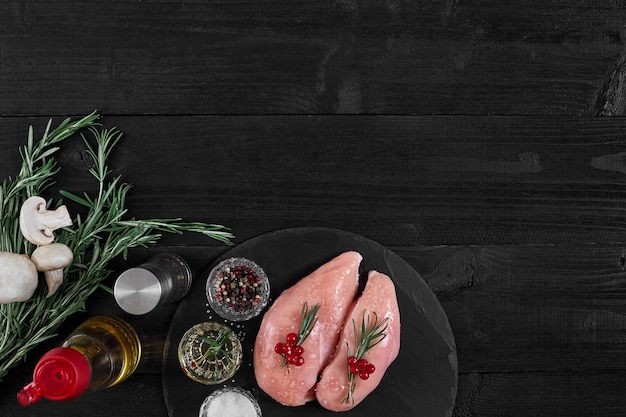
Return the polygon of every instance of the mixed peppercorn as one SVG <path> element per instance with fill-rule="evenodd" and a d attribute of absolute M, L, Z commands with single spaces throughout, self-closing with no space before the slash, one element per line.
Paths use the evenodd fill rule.
<path fill-rule="evenodd" d="M 223 271 L 219 273 L 215 282 L 216 292 L 216 299 L 235 311 L 243 312 L 253 308 L 262 301 L 261 288 L 261 279 L 252 267 L 241 265 L 230 267 L 226 267 Z"/>

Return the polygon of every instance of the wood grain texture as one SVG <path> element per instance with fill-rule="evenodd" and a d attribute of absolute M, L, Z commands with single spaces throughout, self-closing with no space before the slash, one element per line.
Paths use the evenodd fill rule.
<path fill-rule="evenodd" d="M 5 1 L 0 19 L 0 115 L 32 115 L 75 114 L 95 107 L 112 114 L 358 114 L 523 114 L 572 115 L 623 114 L 621 78 L 623 54 L 622 30 L 626 22 L 626 9 L 617 1 L 601 7 L 591 0 L 565 6 L 559 1 L 498 2 L 489 0 L 455 1 L 312 1 L 297 2 L 141 1 L 85 2 L 78 7 L 72 2 Z"/>
<path fill-rule="evenodd" d="M 452 325 L 458 347 L 460 372 L 503 372 L 589 370 L 623 370 L 626 365 L 623 354 L 626 344 L 626 323 L 623 299 L 626 286 L 623 261 L 624 257 L 623 246 L 550 246 L 465 247 L 427 248 L 406 253 L 404 258 L 417 261 L 416 268 L 422 272 L 439 297 Z"/>
<path fill-rule="evenodd" d="M 105 390 L 85 394 L 78 399 L 62 403 L 43 400 L 36 404 L 27 408 L 20 406 L 15 397 L 16 390 L 22 389 L 23 382 L 33 375 L 23 374 L 19 378 L 15 378 L 9 382 L 0 383 L 2 390 L 0 406 L 0 411 L 3 416 L 12 416 L 37 417 L 62 415 L 66 417 L 75 417 L 84 416 L 88 413 L 95 416 L 104 416 L 111 415 L 122 416 L 163 417 L 167 416 L 162 393 L 160 375 L 137 375 L 121 384 Z"/>
<path fill-rule="evenodd" d="M 512 416 L 516 417 L 541 416 L 569 417 L 573 415 L 584 417 L 623 416 L 623 387 L 626 382 L 623 375 L 613 372 L 582 373 L 566 372 L 564 373 L 526 373 L 478 374 L 460 375 L 456 408 L 453 413 L 453 417 L 469 417 L 482 416 L 489 417 Z M 8 416 L 40 417 L 61 414 L 67 417 L 84 417 L 86 410 L 93 415 L 104 416 L 109 415 L 153 417 L 167 417 L 167 412 L 162 405 L 162 393 L 158 387 L 161 378 L 156 375 L 136 375 L 122 385 L 103 391 L 84 396 L 74 401 L 61 404 L 57 403 L 39 403 L 36 408 L 22 409 L 19 405 L 11 403 L 11 399 L 1 394 L 0 412 Z M 2 384 L 3 389 L 15 390 L 19 385 L 14 385 Z"/>
<path fill-rule="evenodd" d="M 623 374 L 611 372 L 602 372 L 584 373 L 569 372 L 561 373 L 480 374 L 461 375 L 459 382 L 459 394 L 453 417 L 494 416 L 557 416 L 561 417 L 572 416 L 590 417 L 623 415 L 622 403 L 624 380 Z"/>
<path fill-rule="evenodd" d="M 620 2 L 537 0 L 439 0 L 233 1 L 197 0 L 35 1 L 7 0 L 0 3 L 0 178 L 15 175 L 20 165 L 18 147 L 25 143 L 29 123 L 41 135 L 49 116 L 85 115 L 97 107 L 107 127 L 117 126 L 126 134 L 110 161 L 115 174 L 135 185 L 128 198 L 129 214 L 138 218 L 173 217 L 226 224 L 233 229 L 236 244 L 263 233 L 294 226 L 334 227 L 361 234 L 392 249 L 418 270 L 439 298 L 456 337 L 460 375 L 454 417 L 497 416 L 623 416 L 626 360 L 626 223 L 624 219 L 626 194 L 626 55 L 624 51 L 625 5 Z M 166 417 L 161 385 L 160 352 L 176 305 L 166 305 L 146 316 L 132 317 L 121 311 L 107 292 L 99 291 L 88 301 L 86 312 L 73 316 L 59 330 L 59 337 L 41 345 L 0 384 L 0 416 Z M 14 395 L 28 380 L 38 357 L 85 318 L 97 314 L 122 315 L 142 333 L 148 351 L 136 374 L 123 384 L 64 404 L 44 402 L 22 410 Z M 134 250 L 111 265 L 114 275 L 164 249 L 183 255 L 197 275 L 229 248 L 201 236 L 165 236 L 158 247 Z M 92 164 L 79 137 L 66 142 L 58 156 L 62 171 L 46 197 L 57 198 L 59 188 L 80 193 L 96 189 L 87 172 Z"/>
<path fill-rule="evenodd" d="M 276 229 L 297 226 L 325 226 L 353 231 L 388 245 L 491 244 L 624 243 L 624 206 L 626 123 L 622 118 L 594 118 L 361 116 L 347 117 L 339 116 L 155 117 L 105 117 L 104 124 L 120 128 L 126 135 L 110 162 L 115 172 L 137 187 L 129 194 L 129 211 L 136 217 L 180 217 L 231 225 L 239 241 Z M 94 189 L 95 183 L 87 173 L 89 162 L 80 139 L 67 142 L 59 156 L 63 178 L 55 187 L 80 193 Z M 0 173 L 8 176 L 19 168 L 17 148 L 25 139 L 27 121 L 20 118 L 0 118 L 0 127 L 6 138 L 2 143 Z M 183 238 L 187 244 L 212 244 L 194 236 Z M 46 119 L 29 119 L 41 132 Z"/>

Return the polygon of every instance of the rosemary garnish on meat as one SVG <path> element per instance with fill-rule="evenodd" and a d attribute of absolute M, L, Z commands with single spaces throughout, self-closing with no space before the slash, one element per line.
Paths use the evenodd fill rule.
<path fill-rule="evenodd" d="M 367 379 L 369 375 L 375 369 L 372 364 L 367 364 L 364 358 L 365 354 L 372 348 L 378 344 L 386 337 L 387 321 L 387 317 L 380 321 L 376 312 L 367 315 L 364 309 L 360 329 L 357 329 L 356 321 L 352 320 L 354 334 L 355 346 L 354 351 L 351 351 L 348 343 L 347 346 L 347 368 L 349 385 L 347 394 L 342 403 L 354 402 L 353 396 L 356 385 L 355 377 L 359 376 L 363 379 Z M 368 365 L 372 367 L 370 372 L 364 372 L 368 375 L 359 375 L 359 371 L 358 361 L 364 361 L 362 368 Z M 370 318 L 373 314 L 373 323 L 370 324 Z"/>
<path fill-rule="evenodd" d="M 304 356 L 303 358 L 304 349 L 301 345 L 309 335 L 317 322 L 317 313 L 320 307 L 319 303 L 315 304 L 312 308 L 309 309 L 308 302 L 304 301 L 301 311 L 301 324 L 298 333 L 293 332 L 286 335 L 285 343 L 277 343 L 275 346 L 275 352 L 281 355 L 283 359 L 280 367 L 282 368 L 288 365 L 300 366 L 304 364 Z"/>
<path fill-rule="evenodd" d="M 308 337 L 317 321 L 317 313 L 320 307 L 319 303 L 315 304 L 310 310 L 307 302 L 304 302 L 301 312 L 301 325 L 298 334 L 298 339 L 295 345 L 301 345 L 306 339 Z"/>

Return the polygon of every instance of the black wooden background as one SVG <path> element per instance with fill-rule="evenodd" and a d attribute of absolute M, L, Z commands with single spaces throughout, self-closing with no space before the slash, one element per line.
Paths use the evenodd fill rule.
<path fill-rule="evenodd" d="M 0 1 L 0 178 L 18 173 L 18 146 L 25 143 L 29 124 L 41 135 L 47 121 L 99 111 L 106 126 L 116 126 L 126 134 L 110 162 L 116 173 L 135 185 L 127 202 L 130 213 L 137 218 L 174 217 L 229 225 L 239 243 L 263 233 L 292 226 L 325 226 L 362 234 L 394 250 L 420 272 L 439 297 L 454 331 L 459 355 L 459 391 L 453 416 L 626 416 L 626 71 L 626 4 L 620 1 L 482 0 L 138 1 Z M 151 338 L 155 354 L 129 380 L 113 388 L 61 404 L 44 401 L 24 410 L 17 404 L 15 393 L 29 378 L 42 346 L 0 383 L 0 416 L 165 416 L 158 354 L 176 306 L 169 304 L 143 317 L 125 317 L 110 295 L 101 290 L 89 302 L 86 313 L 76 315 L 60 329 L 61 336 L 91 314 L 120 314 Z M 111 267 L 118 272 L 164 249 L 182 254 L 198 274 L 228 248 L 196 235 L 166 236 L 157 247 L 131 251 L 128 262 L 119 261 Z M 93 188 L 80 140 L 67 142 L 58 157 L 63 168 L 51 193 L 61 188 L 81 193 Z"/>

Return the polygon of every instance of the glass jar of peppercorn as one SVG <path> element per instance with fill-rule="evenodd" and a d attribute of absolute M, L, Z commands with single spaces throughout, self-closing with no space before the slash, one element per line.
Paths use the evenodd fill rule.
<path fill-rule="evenodd" d="M 207 299 L 212 310 L 225 319 L 235 321 L 242 321 L 250 319 L 258 315 L 267 305 L 270 293 L 269 281 L 266 274 L 262 268 L 254 262 L 245 258 L 230 258 L 222 261 L 212 269 L 207 279 L 206 288 Z"/>

